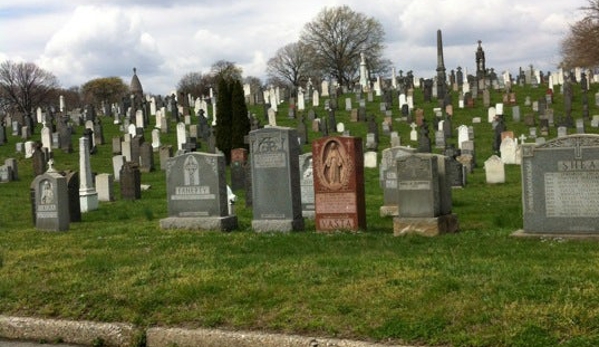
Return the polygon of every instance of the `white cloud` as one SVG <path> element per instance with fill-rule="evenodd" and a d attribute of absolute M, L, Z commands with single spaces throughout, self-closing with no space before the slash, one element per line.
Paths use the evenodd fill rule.
<path fill-rule="evenodd" d="M 472 72 L 477 40 L 482 40 L 488 66 L 500 71 L 507 69 L 514 71 L 531 63 L 543 70 L 553 69 L 559 61 L 558 46 L 570 23 L 582 16 L 578 8 L 587 4 L 587 0 L 532 0 L 526 1 L 506 0 L 308 0 L 295 2 L 262 0 L 212 1 L 83 0 L 76 2 L 49 0 L 40 3 L 33 0 L 9 0 L 0 5 L 0 32 L 11 35 L 0 35 L 0 59 L 33 61 L 56 75 L 65 87 L 81 84 L 95 77 L 120 76 L 128 83 L 134 66 L 146 91 L 161 93 L 172 90 L 184 73 L 195 71 L 208 72 L 213 63 L 222 59 L 235 62 L 243 68 L 245 75 L 265 77 L 266 61 L 281 47 L 298 39 L 304 24 L 313 19 L 324 8 L 346 4 L 355 10 L 379 20 L 386 31 L 385 54 L 401 71 L 413 70 L 418 76 L 429 77 L 436 73 L 436 29 L 442 29 L 445 52 L 445 63 L 448 71 L 459 65 Z"/>

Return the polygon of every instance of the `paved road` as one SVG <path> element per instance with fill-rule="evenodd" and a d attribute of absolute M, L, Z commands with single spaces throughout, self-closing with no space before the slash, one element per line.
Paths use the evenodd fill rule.
<path fill-rule="evenodd" d="M 9 340 L 0 339 L 0 347 L 38 347 L 42 346 L 53 347 L 81 347 L 83 346 L 64 344 L 43 344 L 32 342 L 11 341 Z"/>

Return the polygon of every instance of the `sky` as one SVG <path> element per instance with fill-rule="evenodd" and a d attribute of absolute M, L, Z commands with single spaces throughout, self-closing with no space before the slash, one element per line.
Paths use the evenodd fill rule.
<path fill-rule="evenodd" d="M 92 79 L 103 77 L 120 77 L 129 85 L 135 67 L 145 93 L 170 94 L 184 75 L 190 72 L 208 73 L 212 64 L 220 60 L 232 61 L 242 68 L 244 77 L 254 76 L 266 81 L 266 64 L 279 48 L 298 40 L 305 24 L 313 20 L 323 8 L 347 5 L 353 10 L 380 21 L 385 32 L 383 56 L 391 61 L 398 72 L 412 70 L 417 78 L 428 78 L 436 75 L 436 33 L 439 28 L 443 36 L 445 66 L 448 72 L 460 66 L 471 74 L 475 69 L 475 53 L 480 39 L 485 53 L 487 69 L 493 67 L 499 73 L 507 70 L 514 74 L 531 65 L 541 71 L 555 71 L 560 61 L 559 43 L 566 36 L 570 25 L 583 16 L 580 7 L 588 4 L 587 0 L 350 0 L 343 1 L 327 0 L 278 1 L 274 0 L 100 0 L 65 1 L 61 0 L 0 0 L 0 61 L 32 62 L 55 75 L 63 88 L 79 86 Z"/>

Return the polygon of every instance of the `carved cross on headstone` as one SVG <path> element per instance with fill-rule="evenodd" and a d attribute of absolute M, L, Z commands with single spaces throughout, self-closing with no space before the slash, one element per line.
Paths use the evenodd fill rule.
<path fill-rule="evenodd" d="M 525 141 L 527 138 L 527 136 L 523 134 L 519 137 L 519 139 L 521 143 L 521 144 L 525 143 Z"/>

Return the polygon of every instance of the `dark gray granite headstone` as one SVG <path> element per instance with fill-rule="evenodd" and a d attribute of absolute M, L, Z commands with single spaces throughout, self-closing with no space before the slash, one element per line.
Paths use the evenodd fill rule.
<path fill-rule="evenodd" d="M 379 174 L 380 184 L 383 190 L 383 205 L 380 209 L 380 215 L 383 216 L 393 215 L 394 216 L 398 215 L 398 206 L 399 202 L 398 193 L 397 171 L 396 167 L 397 159 L 416 153 L 416 149 L 402 146 L 398 146 L 396 147 L 388 148 L 382 151 L 382 157 L 379 169 L 380 170 Z"/>
<path fill-rule="evenodd" d="M 125 200 L 136 200 L 141 198 L 141 175 L 138 164 L 133 162 L 127 162 L 122 165 L 119 175 L 120 179 L 121 197 Z"/>
<path fill-rule="evenodd" d="M 255 231 L 281 231 L 304 230 L 304 222 L 301 209 L 301 198 L 298 157 L 300 153 L 296 130 L 283 127 L 270 127 L 250 131 L 250 159 L 252 183 L 252 193 L 253 217 L 252 226 Z"/>
<path fill-rule="evenodd" d="M 177 228 L 203 230 L 231 230 L 237 228 L 237 217 L 229 214 L 226 182 L 225 175 L 225 158 L 223 154 L 215 154 L 195 152 L 190 152 L 172 158 L 168 160 L 166 171 L 167 179 L 167 191 L 168 217 L 160 221 L 161 227 L 166 229 Z"/>
<path fill-rule="evenodd" d="M 526 143 L 522 145 L 522 185 L 524 233 L 559 234 L 599 234 L 599 165 L 599 135 L 583 134 L 576 134 L 554 139 L 538 145 Z"/>
<path fill-rule="evenodd" d="M 69 218 L 67 185 L 66 180 L 63 176 L 51 169 L 52 170 L 36 177 L 32 182 L 31 187 L 35 195 L 34 201 L 35 219 L 35 225 L 37 229 L 51 231 L 67 231 L 69 228 L 70 216 Z"/>

